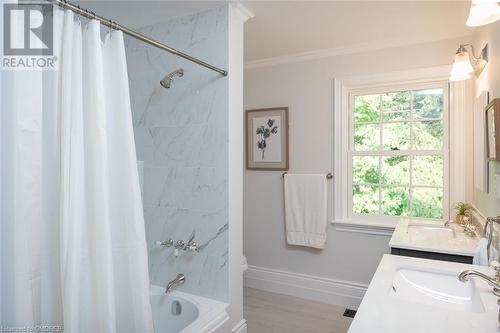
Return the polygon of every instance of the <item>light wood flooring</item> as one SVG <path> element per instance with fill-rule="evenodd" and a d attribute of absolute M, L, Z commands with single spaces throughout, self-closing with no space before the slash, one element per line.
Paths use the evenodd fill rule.
<path fill-rule="evenodd" d="M 341 307 L 303 299 L 259 290 L 250 288 L 244 288 L 244 317 L 247 321 L 248 333 L 346 333 L 352 320 L 353 319 L 342 316 L 345 308 Z"/>

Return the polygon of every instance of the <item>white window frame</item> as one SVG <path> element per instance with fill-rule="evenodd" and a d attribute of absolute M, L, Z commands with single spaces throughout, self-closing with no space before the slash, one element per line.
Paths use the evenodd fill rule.
<path fill-rule="evenodd" d="M 349 91 L 348 117 L 349 123 L 349 131 L 348 135 L 350 139 L 347 157 L 348 192 L 348 217 L 352 219 L 361 220 L 363 219 L 368 220 L 383 221 L 392 219 L 397 221 L 401 219 L 401 216 L 393 216 L 381 214 L 362 214 L 353 212 L 352 207 L 353 203 L 352 196 L 353 183 L 352 168 L 353 156 L 388 156 L 392 155 L 397 156 L 401 155 L 410 156 L 432 155 L 443 156 L 443 218 L 448 220 L 449 214 L 449 192 L 448 194 L 449 184 L 449 102 L 448 81 L 439 81 L 434 82 L 413 84 L 395 84 L 382 86 L 378 85 L 365 87 L 361 89 L 353 89 Z M 403 155 L 401 151 L 355 151 L 354 148 L 354 101 L 354 96 L 368 94 L 380 94 L 388 92 L 421 90 L 424 89 L 443 89 L 443 112 L 442 116 L 443 126 L 443 147 L 439 150 L 406 150 Z M 408 216 L 403 217 L 409 219 L 427 220 L 436 221 L 436 219 L 421 218 Z M 410 167 L 410 185 L 407 187 L 411 188 L 411 175 L 412 171 Z M 380 191 L 378 200 L 380 200 L 381 193 Z M 381 136 L 383 135 L 383 131 L 381 131 Z"/>
<path fill-rule="evenodd" d="M 463 128 L 468 123 L 464 120 L 467 107 L 468 88 L 462 83 L 449 85 L 448 80 L 450 69 L 449 65 L 431 68 L 389 73 L 381 75 L 340 78 L 334 79 L 334 119 L 333 143 L 334 151 L 332 164 L 334 172 L 333 193 L 333 218 L 332 223 L 339 229 L 354 231 L 364 226 L 375 229 L 367 233 L 379 234 L 380 228 L 385 228 L 381 234 L 386 234 L 402 219 L 410 219 L 413 217 L 360 214 L 352 214 L 352 173 L 351 166 L 352 156 L 350 152 L 353 143 L 353 123 L 351 115 L 351 96 L 360 92 L 374 92 L 392 90 L 409 90 L 421 87 L 442 87 L 445 95 L 444 102 L 444 137 L 443 148 L 444 160 L 443 209 L 444 219 L 450 219 L 450 206 L 452 202 L 464 200 L 465 182 L 466 175 L 462 167 L 457 168 L 453 165 L 465 161 L 463 154 L 451 144 L 459 135 L 463 136 Z M 420 150 L 418 154 L 424 153 Z M 423 218 L 412 218 L 420 220 Z"/>

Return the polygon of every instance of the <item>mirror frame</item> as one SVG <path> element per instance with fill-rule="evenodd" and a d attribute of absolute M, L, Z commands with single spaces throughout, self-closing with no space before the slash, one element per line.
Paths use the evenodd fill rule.
<path fill-rule="evenodd" d="M 488 104 L 485 110 L 486 114 L 486 142 L 488 158 L 489 161 L 500 161 L 500 98 L 496 98 Z M 494 141 L 495 147 L 494 152 L 490 148 L 490 143 Z M 491 125 L 495 126 L 493 129 L 494 133 L 492 133 L 491 129 Z M 494 134 L 494 138 L 490 137 Z M 493 122 L 493 124 L 490 123 Z"/>

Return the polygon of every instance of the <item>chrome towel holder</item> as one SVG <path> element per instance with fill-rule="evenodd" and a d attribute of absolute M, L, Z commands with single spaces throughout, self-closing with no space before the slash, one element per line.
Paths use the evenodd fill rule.
<path fill-rule="evenodd" d="M 500 216 L 496 216 L 498 217 L 488 217 L 484 226 L 483 233 L 482 237 L 486 237 L 486 236 L 488 232 L 487 252 L 487 256 L 489 261 L 489 251 L 492 243 L 494 230 L 494 223 L 500 224 Z"/>
<path fill-rule="evenodd" d="M 328 180 L 333 179 L 333 174 L 331 173 L 327 173 L 326 175 L 326 179 Z M 282 176 L 280 177 L 284 178 L 284 176 L 289 172 L 283 172 Z"/>

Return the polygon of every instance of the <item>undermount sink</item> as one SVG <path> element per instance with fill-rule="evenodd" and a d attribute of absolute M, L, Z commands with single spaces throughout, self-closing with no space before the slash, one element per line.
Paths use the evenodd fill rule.
<path fill-rule="evenodd" d="M 473 280 L 464 283 L 459 281 L 458 277 L 454 274 L 450 274 L 405 268 L 398 268 L 395 273 L 390 294 L 395 297 L 405 300 L 452 310 L 458 310 L 472 312 L 484 312 L 485 309 L 477 288 Z"/>
<path fill-rule="evenodd" d="M 407 230 L 407 232 L 411 241 L 416 242 L 420 241 L 435 242 L 443 242 L 441 241 L 452 239 L 456 237 L 454 229 L 448 227 L 432 225 L 413 225 L 409 224 Z"/>

